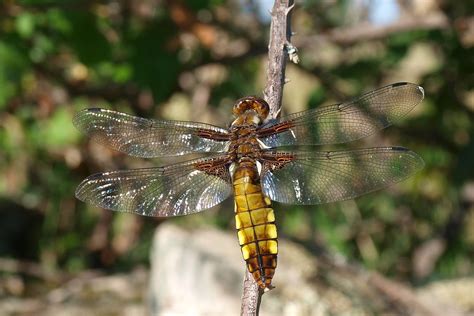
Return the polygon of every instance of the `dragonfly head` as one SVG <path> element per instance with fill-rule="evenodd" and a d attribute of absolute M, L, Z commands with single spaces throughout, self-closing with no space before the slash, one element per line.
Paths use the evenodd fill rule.
<path fill-rule="evenodd" d="M 237 118 L 236 121 L 240 118 L 246 122 L 244 123 L 252 123 L 258 125 L 262 123 L 267 117 L 269 113 L 269 107 L 267 103 L 263 99 L 251 96 L 239 99 L 235 104 L 233 108 L 233 115 Z"/>

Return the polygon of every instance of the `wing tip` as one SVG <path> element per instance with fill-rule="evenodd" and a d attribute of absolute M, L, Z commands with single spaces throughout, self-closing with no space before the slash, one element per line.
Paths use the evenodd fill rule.
<path fill-rule="evenodd" d="M 411 154 L 415 161 L 416 161 L 416 165 L 415 172 L 419 172 L 420 171 L 424 168 L 426 164 L 422 157 L 418 154 L 412 151 L 411 150 Z"/>
<path fill-rule="evenodd" d="M 102 112 L 105 110 L 101 108 L 86 108 L 77 112 L 74 116 L 72 120 L 73 125 L 78 129 L 81 130 L 82 124 L 82 118 L 88 113 L 97 113 Z"/>
<path fill-rule="evenodd" d="M 86 188 L 88 184 L 90 184 L 91 181 L 94 181 L 98 179 L 104 175 L 103 171 L 99 173 L 96 173 L 89 176 L 82 181 L 77 187 L 75 191 L 75 197 L 80 200 L 84 202 L 88 202 L 86 197 L 84 195 L 84 191 Z"/>
<path fill-rule="evenodd" d="M 413 158 L 413 161 L 416 166 L 415 171 L 416 169 L 416 173 L 425 167 L 425 163 L 423 159 L 420 155 L 413 151 L 407 148 L 400 146 L 393 146 L 389 149 L 400 152 L 404 152 L 410 155 L 411 158 Z"/>
<path fill-rule="evenodd" d="M 393 88 L 405 86 L 411 86 L 416 87 L 416 88 L 421 95 L 420 102 L 425 96 L 425 92 L 423 87 L 417 84 L 409 82 L 399 82 L 388 85 Z"/>
<path fill-rule="evenodd" d="M 83 202 L 86 202 L 86 200 L 83 195 L 82 193 L 83 185 L 84 181 L 82 182 L 78 185 L 78 186 L 75 191 L 75 197 L 79 200 Z"/>

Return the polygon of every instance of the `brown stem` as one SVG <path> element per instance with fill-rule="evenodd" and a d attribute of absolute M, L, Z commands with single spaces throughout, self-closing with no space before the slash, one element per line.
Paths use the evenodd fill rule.
<path fill-rule="evenodd" d="M 285 83 L 285 69 L 288 56 L 287 48 L 290 44 L 291 36 L 290 21 L 291 11 L 294 4 L 294 0 L 275 0 L 271 15 L 272 16 L 270 30 L 268 60 L 267 79 L 264 91 L 264 98 L 270 106 L 270 116 L 275 119 L 279 117 L 283 92 L 283 87 Z M 261 298 L 264 292 L 263 290 L 259 288 L 252 276 L 246 269 L 243 285 L 243 292 L 241 306 L 241 315 L 258 315 L 260 306 Z"/>
<path fill-rule="evenodd" d="M 259 288 L 252 275 L 246 268 L 245 273 L 243 284 L 243 291 L 241 305 L 241 315 L 249 316 L 252 315 L 258 315 L 260 306 L 261 298 L 263 294 L 263 290 Z"/>
<path fill-rule="evenodd" d="M 268 61 L 267 78 L 266 85 L 263 94 L 264 94 L 264 98 L 270 106 L 270 115 L 275 119 L 279 114 L 282 100 L 283 88 L 285 81 L 285 68 L 287 60 L 287 52 L 285 48 L 287 44 L 289 44 L 291 39 L 290 20 L 290 16 L 293 5 L 293 0 L 276 0 L 271 13 L 272 17 L 270 31 Z"/>

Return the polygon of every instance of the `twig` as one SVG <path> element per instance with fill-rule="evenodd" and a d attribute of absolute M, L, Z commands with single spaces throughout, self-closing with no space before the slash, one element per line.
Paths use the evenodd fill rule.
<path fill-rule="evenodd" d="M 264 292 L 259 288 L 252 275 L 246 268 L 245 273 L 243 285 L 243 292 L 241 306 L 241 315 L 258 315 L 260 306 L 261 298 Z"/>
<path fill-rule="evenodd" d="M 325 42 L 331 42 L 338 45 L 346 46 L 365 41 L 384 39 L 390 35 L 408 31 L 421 30 L 446 29 L 450 27 L 448 18 L 444 15 L 440 14 L 432 14 L 420 17 L 406 17 L 386 26 L 375 26 L 369 23 L 365 23 L 350 27 L 343 27 L 333 30 L 327 34 L 320 34 L 316 35 L 299 37 L 296 43 L 299 47 L 306 47 L 312 45 L 320 45 Z"/>
<path fill-rule="evenodd" d="M 290 26 L 291 22 L 291 11 L 294 5 L 294 0 L 275 0 L 271 13 L 272 18 L 271 20 L 269 44 L 268 60 L 267 79 L 264 91 L 264 98 L 270 106 L 270 116 L 274 119 L 278 118 L 280 111 L 283 92 L 283 87 L 285 83 L 285 69 L 288 56 L 287 48 L 291 46 L 293 59 L 296 53 L 296 48 L 292 46 L 290 41 L 292 35 Z M 258 315 L 263 291 L 258 286 L 246 268 L 244 280 L 241 307 L 241 315 Z"/>
<path fill-rule="evenodd" d="M 293 0 L 276 0 L 271 13 L 272 17 L 270 31 L 269 47 L 268 60 L 267 79 L 266 85 L 263 94 L 264 94 L 264 98 L 270 106 L 270 114 L 273 118 L 277 118 L 280 112 L 283 91 L 283 87 L 285 82 L 285 68 L 288 56 L 287 54 L 286 47 L 290 42 L 291 38 L 290 19 L 293 6 Z"/>

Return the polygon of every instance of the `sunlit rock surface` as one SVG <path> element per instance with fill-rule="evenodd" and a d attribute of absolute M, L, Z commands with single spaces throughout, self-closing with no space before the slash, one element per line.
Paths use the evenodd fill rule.
<path fill-rule="evenodd" d="M 213 229 L 200 228 L 194 232 L 185 230 L 172 225 L 164 224 L 156 231 L 151 257 L 152 270 L 150 283 L 151 293 L 151 304 L 154 315 L 167 314 L 201 314 L 238 315 L 240 311 L 240 300 L 242 293 L 242 284 L 245 268 L 236 236 Z M 275 289 L 264 295 L 260 315 L 324 315 L 327 310 L 325 304 L 319 297 L 315 288 L 311 287 L 308 281 L 316 274 L 316 263 L 301 249 L 282 240 L 279 245 L 279 258 L 277 271 L 273 283 Z"/>
<path fill-rule="evenodd" d="M 379 274 L 367 271 L 362 268 L 335 257 L 320 252 L 317 257 L 311 254 L 302 247 L 284 240 L 279 241 L 279 261 L 273 284 L 276 288 L 263 295 L 260 315 L 369 315 L 380 314 L 403 315 L 467 315 L 469 310 L 449 300 L 440 300 L 417 295 L 413 289 L 385 278 Z M 245 266 L 241 256 L 236 236 L 228 232 L 224 232 L 211 228 L 201 228 L 191 231 L 168 224 L 163 224 L 157 229 L 151 254 L 150 307 L 153 315 L 239 315 L 241 294 Z"/>

